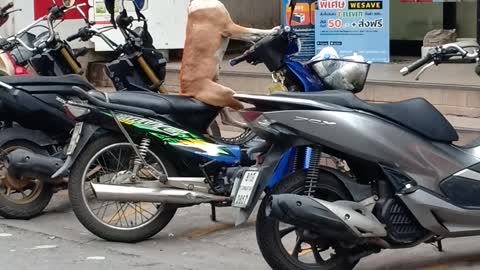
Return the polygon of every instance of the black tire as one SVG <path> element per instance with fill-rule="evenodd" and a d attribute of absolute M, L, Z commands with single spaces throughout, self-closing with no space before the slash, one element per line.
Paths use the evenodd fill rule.
<path fill-rule="evenodd" d="M 220 139 L 221 143 L 226 144 L 243 146 L 247 144 L 253 140 L 254 138 L 255 140 L 256 135 L 250 128 L 246 128 L 242 133 L 235 137 L 230 138 L 226 138 L 222 137 Z"/>
<path fill-rule="evenodd" d="M 341 259 L 336 263 L 328 265 L 318 265 L 306 264 L 297 260 L 293 259 L 285 249 L 278 235 L 278 223 L 272 218 L 266 216 L 266 207 L 271 194 L 285 194 L 283 193 L 298 194 L 303 193 L 305 182 L 305 171 L 300 171 L 288 176 L 279 184 L 263 199 L 257 214 L 256 229 L 257 241 L 262 254 L 265 259 L 272 269 L 277 270 L 351 270 L 356 264 L 349 263 Z M 325 172 L 320 172 L 317 191 L 322 190 L 332 191 L 339 195 L 344 200 L 351 200 L 351 196 L 344 186 L 340 181 L 330 174 Z"/>
<path fill-rule="evenodd" d="M 238 135 L 234 137 L 230 138 L 222 137 L 220 128 L 219 127 L 218 123 L 215 119 L 209 127 L 208 131 L 210 135 L 213 139 L 219 143 L 233 145 L 238 145 L 242 146 L 245 145 L 253 140 L 256 136 L 256 134 L 249 128 L 244 129 L 244 131 Z"/>
<path fill-rule="evenodd" d="M 42 185 L 38 195 L 31 201 L 27 203 L 16 203 L 13 201 L 8 199 L 2 195 L 0 195 L 0 216 L 9 219 L 23 219 L 27 220 L 42 214 L 44 210 L 48 205 L 52 199 L 53 193 L 51 186 L 44 184 L 40 184 Z M 26 149 L 32 151 L 36 153 L 48 155 L 48 152 L 40 146 L 36 144 L 27 141 L 19 140 L 11 141 L 6 143 L 0 147 L 1 149 L 16 148 L 21 148 Z"/>
<path fill-rule="evenodd" d="M 92 157 L 103 148 L 109 145 L 117 143 L 125 142 L 125 139 L 109 134 L 97 139 L 88 145 L 76 161 L 72 169 L 69 182 L 69 195 L 73 211 L 81 223 L 91 232 L 99 237 L 109 241 L 117 242 L 134 243 L 146 240 L 158 233 L 172 220 L 176 212 L 176 208 L 167 207 L 156 217 L 149 223 L 142 227 L 126 231 L 110 227 L 97 220 L 89 210 L 82 197 L 82 179 L 85 168 Z M 178 175 L 175 169 L 168 160 L 164 158 L 160 153 L 156 153 L 162 160 L 169 176 L 174 176 Z"/>

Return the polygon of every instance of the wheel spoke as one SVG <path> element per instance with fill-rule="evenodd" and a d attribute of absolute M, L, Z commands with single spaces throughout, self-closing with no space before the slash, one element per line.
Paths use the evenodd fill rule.
<path fill-rule="evenodd" d="M 120 149 L 119 154 L 117 166 L 116 171 L 118 172 L 120 168 L 121 163 L 122 149 Z"/>
<path fill-rule="evenodd" d="M 299 237 L 297 237 L 297 240 L 293 250 L 292 249 L 292 254 L 291 254 L 293 257 L 298 259 L 299 255 L 299 254 L 301 251 L 302 239 Z"/>
<path fill-rule="evenodd" d="M 109 174 L 109 173 L 106 160 L 105 159 L 104 154 L 103 152 L 100 156 L 103 162 L 104 166 L 102 165 L 102 170 L 104 173 L 105 174 Z M 101 165 L 101 164 L 99 161 L 100 165 Z"/>
<path fill-rule="evenodd" d="M 97 173 L 102 169 L 102 166 L 100 165 L 98 165 L 96 166 L 87 173 L 86 177 L 87 179 L 91 177 Z"/>
<path fill-rule="evenodd" d="M 102 215 L 101 220 L 104 220 L 104 218 L 106 214 L 108 207 L 109 207 L 115 202 L 108 202 L 104 209 L 104 211 Z"/>
<path fill-rule="evenodd" d="M 114 202 L 115 206 L 117 210 L 115 213 L 107 223 L 110 224 L 112 222 L 116 221 L 116 223 L 114 225 L 118 224 L 119 221 L 121 221 L 120 211 L 120 207 L 118 206 L 118 202 Z"/>
<path fill-rule="evenodd" d="M 130 207 L 135 210 L 135 214 L 136 216 L 138 212 L 139 213 L 141 218 L 142 218 L 142 224 L 143 222 L 143 218 L 147 219 L 148 220 L 150 218 L 152 217 L 148 217 L 144 215 L 142 209 L 143 209 L 142 207 L 138 207 L 139 210 L 140 208 L 141 212 L 137 210 L 137 206 L 136 204 L 132 204 L 135 206 L 131 206 L 130 202 L 129 204 L 129 208 Z"/>
<path fill-rule="evenodd" d="M 138 205 L 140 212 L 139 211 L 141 219 L 142 224 L 144 222 L 144 218 L 143 211 L 141 205 L 141 201 L 140 203 L 135 203 L 137 204 L 135 205 L 140 204 Z"/>
<path fill-rule="evenodd" d="M 124 219 L 126 223 L 127 228 L 129 226 L 126 214 L 125 215 L 125 211 L 124 207 L 127 208 L 128 208 L 129 203 L 127 202 L 128 203 L 124 203 L 121 208 L 121 210 L 123 214 Z"/>
<path fill-rule="evenodd" d="M 147 210 L 141 207 L 141 202 L 139 206 L 139 207 L 142 212 L 144 211 L 151 215 L 152 216 L 156 215 Z"/>
<path fill-rule="evenodd" d="M 133 206 L 135 213 L 135 227 L 137 224 L 137 211 L 135 203 L 134 205 L 133 203 L 134 207 Z M 132 207 L 130 204 L 129 202 L 129 206 Z"/>
<path fill-rule="evenodd" d="M 312 246 L 312 252 L 314 256 L 316 263 L 323 263 L 324 261 L 320 254 L 320 252 L 317 246 Z"/>
<path fill-rule="evenodd" d="M 105 206 L 105 204 L 109 203 L 107 202 L 102 202 L 100 206 L 91 210 L 93 212 L 97 211 L 98 209 L 98 212 L 94 215 L 98 216 L 101 211 Z"/>
<path fill-rule="evenodd" d="M 117 162 L 117 171 L 119 166 L 119 165 L 121 162 L 121 160 L 113 153 L 112 152 L 110 149 L 107 153 L 114 158 Z"/>
<path fill-rule="evenodd" d="M 296 227 L 295 226 L 292 226 L 282 229 L 279 231 L 280 235 L 280 239 L 284 238 L 287 235 L 296 230 Z"/>

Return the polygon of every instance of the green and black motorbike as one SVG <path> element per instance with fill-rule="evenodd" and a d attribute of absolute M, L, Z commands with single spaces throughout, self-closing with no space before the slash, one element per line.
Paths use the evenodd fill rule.
<path fill-rule="evenodd" d="M 85 227 L 98 236 L 111 241 L 135 242 L 147 239 L 162 230 L 174 216 L 177 208 L 207 203 L 215 207 L 234 206 L 245 209 L 251 205 L 250 198 L 255 187 L 252 183 L 259 172 L 255 169 L 251 172 L 248 167 L 255 164 L 246 151 L 237 145 L 218 144 L 206 135 L 206 131 L 212 120 L 216 118 L 221 110 L 188 97 L 171 95 L 162 95 L 146 92 L 117 92 L 109 94 L 95 91 L 86 92 L 74 86 L 69 94 L 88 102 L 68 101 L 65 105 L 66 113 L 77 122 L 67 153 L 68 158 L 64 165 L 52 178 L 62 175 L 74 161 L 70 171 L 69 192 L 72 207 L 77 217 Z"/>

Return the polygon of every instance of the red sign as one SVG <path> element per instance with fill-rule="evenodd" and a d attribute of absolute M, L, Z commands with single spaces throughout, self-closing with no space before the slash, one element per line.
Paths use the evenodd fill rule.
<path fill-rule="evenodd" d="M 52 6 L 53 5 L 51 0 L 34 0 L 34 12 L 35 20 L 44 16 L 48 14 L 49 10 Z M 81 19 L 83 18 L 81 14 L 75 9 L 67 12 L 64 17 L 66 19 Z M 88 16 L 88 6 L 89 5 L 81 7 L 82 11 Z M 88 4 L 88 0 L 77 0 L 76 3 L 77 4 L 87 3 Z M 62 0 L 55 0 L 58 5 L 62 5 Z"/>

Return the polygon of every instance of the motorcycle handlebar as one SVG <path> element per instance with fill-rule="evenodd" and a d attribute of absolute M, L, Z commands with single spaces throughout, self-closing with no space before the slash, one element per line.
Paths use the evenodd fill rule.
<path fill-rule="evenodd" d="M 408 66 L 403 68 L 401 71 L 402 75 L 405 76 L 416 70 L 426 64 L 433 60 L 433 55 L 430 53 L 429 52 L 426 56 L 416 61 Z"/>
<path fill-rule="evenodd" d="M 79 39 L 81 37 L 81 33 L 80 32 L 75 34 L 74 34 L 66 38 L 66 41 L 70 42 L 74 40 Z"/>
<path fill-rule="evenodd" d="M 448 44 L 438 47 L 431 51 L 423 58 L 416 61 L 410 65 L 404 68 L 400 71 L 404 77 L 407 75 L 435 59 L 436 64 L 449 62 L 449 59 L 454 56 L 461 56 L 462 58 L 459 62 L 468 62 L 478 57 L 478 51 L 471 53 L 468 52 L 463 48 L 459 45 L 455 43 L 450 43 L 452 44 Z"/>
<path fill-rule="evenodd" d="M 239 56 L 229 60 L 229 62 L 230 66 L 234 66 L 242 62 L 246 61 L 248 57 L 251 53 L 252 52 L 248 51 L 247 52 Z"/>
<path fill-rule="evenodd" d="M 8 11 L 10 9 L 14 7 L 14 3 L 12 2 L 9 3 L 4 7 L 0 9 L 0 12 L 4 13 Z"/>

